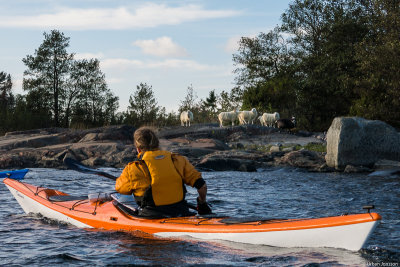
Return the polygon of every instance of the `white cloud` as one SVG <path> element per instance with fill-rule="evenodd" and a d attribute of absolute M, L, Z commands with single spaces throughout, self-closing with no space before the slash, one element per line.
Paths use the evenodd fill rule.
<path fill-rule="evenodd" d="M 106 80 L 108 84 L 120 84 L 124 82 L 126 81 L 122 78 L 116 78 L 114 77 L 110 78 L 106 77 Z"/>
<path fill-rule="evenodd" d="M 135 9 L 131 9 L 127 7 L 109 8 L 96 8 L 88 9 L 63 7 L 55 11 L 44 14 L 23 16 L 19 15 L 0 16 L 0 28 L 35 28 L 44 29 L 42 28 L 52 29 L 56 28 L 61 29 L 78 30 L 101 29 L 137 29 L 155 27 L 162 25 L 176 25 L 184 22 L 208 19 L 230 17 L 240 14 L 240 11 L 230 10 L 207 10 L 200 6 L 196 5 L 185 5 L 176 7 L 168 6 L 164 4 L 147 3 Z"/>
<path fill-rule="evenodd" d="M 22 94 L 24 93 L 23 88 L 23 79 L 22 77 L 18 77 L 16 78 L 12 77 L 12 84 L 13 82 L 12 86 L 13 94 Z"/>
<path fill-rule="evenodd" d="M 162 57 L 182 57 L 187 56 L 187 53 L 185 49 L 172 41 L 173 40 L 169 37 L 163 36 L 165 37 L 161 37 L 154 40 L 138 40 L 133 43 L 133 45 L 140 47 L 145 54 L 157 56 Z"/>
<path fill-rule="evenodd" d="M 188 70 L 205 71 L 210 70 L 218 68 L 215 66 L 204 64 L 199 63 L 195 61 L 189 60 L 169 59 L 167 60 L 155 62 L 149 62 L 146 67 L 153 68 L 167 68 L 165 69 L 171 68 Z"/>
<path fill-rule="evenodd" d="M 221 67 L 199 63 L 195 61 L 191 60 L 172 59 L 168 59 L 161 61 L 148 61 L 132 60 L 120 58 L 116 58 L 112 59 L 105 59 L 100 62 L 102 69 L 114 69 L 112 70 L 119 69 L 135 68 L 144 69 L 181 69 L 186 70 L 205 71 L 216 70 L 221 69 Z"/>
<path fill-rule="evenodd" d="M 239 46 L 239 42 L 241 38 L 240 36 L 237 36 L 229 38 L 225 45 L 224 50 L 229 53 L 234 53 L 238 51 Z"/>
<path fill-rule="evenodd" d="M 102 59 L 104 56 L 104 54 L 100 52 L 98 53 L 79 53 L 75 54 L 74 59 L 80 60 L 85 59 L 94 59 L 92 58 L 98 59 Z"/>
<path fill-rule="evenodd" d="M 228 39 L 224 47 L 224 50 L 229 53 L 235 53 L 238 51 L 239 47 L 239 41 L 240 41 L 242 37 L 254 38 L 259 34 L 253 33 L 249 33 L 239 36 L 234 36 Z"/>
<path fill-rule="evenodd" d="M 123 70 L 132 67 L 144 68 L 144 64 L 142 61 L 138 60 L 132 60 L 121 58 L 109 58 L 111 59 L 107 59 L 100 61 L 101 68 L 107 69 L 119 69 Z"/>

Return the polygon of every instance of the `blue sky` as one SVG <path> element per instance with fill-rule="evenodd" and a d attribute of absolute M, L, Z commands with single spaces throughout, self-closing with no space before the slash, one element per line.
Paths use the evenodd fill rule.
<path fill-rule="evenodd" d="M 21 60 L 28 55 L 33 55 L 44 39 L 43 33 L 55 29 L 63 32 L 71 40 L 68 52 L 76 54 L 75 58 L 98 58 L 110 89 L 120 98 L 120 110 L 125 110 L 129 104 L 129 97 L 141 82 L 152 86 L 159 105 L 166 107 L 168 111 L 177 111 L 180 101 L 184 99 L 188 86 L 192 85 L 199 99 L 207 97 L 210 91 L 215 89 L 218 94 L 223 90 L 230 91 L 234 85 L 234 80 L 232 56 L 237 50 L 237 42 L 241 36 L 255 36 L 261 32 L 268 32 L 280 23 L 280 16 L 288 7 L 290 0 L 173 0 L 169 1 L 103 0 L 15 0 L 11 1 L 0 0 L 0 30 L 2 38 L 0 44 L 0 70 L 12 75 L 14 94 L 23 93 L 22 86 L 23 73 L 26 67 Z"/>

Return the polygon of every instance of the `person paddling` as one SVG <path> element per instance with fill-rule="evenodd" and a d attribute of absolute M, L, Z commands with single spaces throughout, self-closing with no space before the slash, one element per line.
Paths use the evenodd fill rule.
<path fill-rule="evenodd" d="M 197 210 L 200 215 L 210 214 L 212 211 L 206 201 L 207 189 L 207 185 L 200 172 L 197 171 L 187 158 L 177 154 L 159 149 L 159 140 L 154 132 L 150 128 L 142 127 L 135 131 L 134 136 L 134 142 L 138 155 L 138 159 L 128 164 L 124 169 L 121 175 L 117 178 L 115 186 L 116 191 L 122 194 L 133 194 L 136 201 L 139 207 L 138 212 L 138 216 L 154 218 L 190 216 L 195 214 L 189 211 L 188 206 L 185 200 L 186 189 L 185 185 L 191 186 L 197 189 L 198 193 L 197 202 Z"/>

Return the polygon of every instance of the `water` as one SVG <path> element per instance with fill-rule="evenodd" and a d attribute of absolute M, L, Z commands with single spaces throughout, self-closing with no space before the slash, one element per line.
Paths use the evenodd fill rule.
<path fill-rule="evenodd" d="M 0 265 L 11 266 L 25 265 L 34 266 L 55 266 L 59 265 L 78 266 L 152 265 L 173 266 L 326 266 L 366 266 L 372 263 L 388 266 L 400 266 L 400 178 L 371 177 L 361 174 L 308 173 L 284 168 L 255 173 L 227 172 L 214 172 L 202 173 L 208 184 L 209 198 L 214 212 L 221 215 L 242 216 L 255 216 L 287 218 L 333 216 L 338 214 L 363 212 L 361 206 L 374 203 L 377 212 L 384 218 L 363 250 L 356 252 L 339 249 L 281 248 L 225 242 L 208 242 L 192 240 L 166 240 L 132 233 L 98 230 L 79 229 L 73 226 L 25 214 L 4 185 L 0 186 L 0 213 L 1 217 L 0 224 Z M 83 174 L 71 171 L 48 169 L 33 169 L 27 174 L 25 182 L 61 190 L 68 193 L 78 195 L 99 192 L 109 192 L 113 190 L 113 182 L 99 176 Z M 188 188 L 188 201 L 195 202 L 195 190 Z M 117 176 L 121 170 L 103 169 Z"/>

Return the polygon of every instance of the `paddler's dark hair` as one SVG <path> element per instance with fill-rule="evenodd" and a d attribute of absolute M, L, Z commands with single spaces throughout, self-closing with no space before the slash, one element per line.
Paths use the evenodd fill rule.
<path fill-rule="evenodd" d="M 144 151 L 156 150 L 159 149 L 159 140 L 154 131 L 147 127 L 141 127 L 135 131 L 134 134 L 134 143 L 137 148 L 139 148 Z"/>

